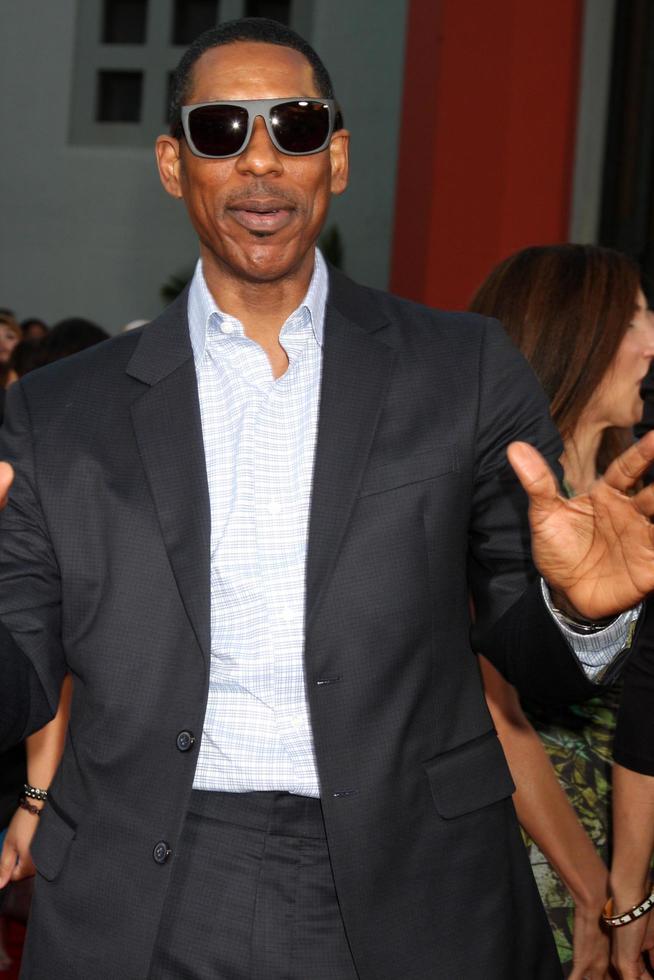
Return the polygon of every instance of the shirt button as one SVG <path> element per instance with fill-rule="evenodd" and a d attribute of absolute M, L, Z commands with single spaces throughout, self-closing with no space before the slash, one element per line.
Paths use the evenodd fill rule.
<path fill-rule="evenodd" d="M 271 500 L 268 504 L 268 511 L 271 515 L 275 516 L 280 514 L 282 510 L 282 504 L 277 500 Z"/>
<path fill-rule="evenodd" d="M 282 620 L 286 622 L 291 622 L 294 618 L 294 613 L 292 609 L 287 607 L 282 610 L 280 615 Z"/>
<path fill-rule="evenodd" d="M 194 744 L 195 738 L 191 731 L 184 730 L 179 732 L 176 739 L 176 745 L 179 751 L 186 752 L 190 750 Z"/>
<path fill-rule="evenodd" d="M 232 334 L 234 330 L 234 326 L 231 322 L 227 321 L 222 321 L 220 328 L 222 333 L 227 335 Z"/>
<path fill-rule="evenodd" d="M 171 849 L 166 841 L 158 841 L 153 848 L 153 859 L 157 864 L 162 865 L 167 862 L 172 853 Z"/>

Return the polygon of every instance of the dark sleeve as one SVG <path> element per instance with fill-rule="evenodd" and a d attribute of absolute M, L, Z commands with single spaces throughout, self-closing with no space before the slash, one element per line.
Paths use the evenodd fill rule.
<path fill-rule="evenodd" d="M 538 575 L 532 561 L 527 508 L 528 500 L 505 456 L 510 441 L 526 441 L 539 449 L 560 478 L 559 456 L 562 448 L 559 436 L 550 418 L 547 400 L 534 374 L 498 324 L 490 320 L 480 363 L 475 480 L 470 529 L 469 582 L 475 610 L 475 623 L 472 634 L 473 648 L 486 656 L 522 694 L 538 700 L 575 701 L 597 694 L 597 687 L 588 681 L 574 654 L 545 605 Z"/>
<path fill-rule="evenodd" d="M 10 749 L 0 752 L 0 831 L 6 828 L 16 811 L 16 802 L 26 780 L 26 763 L 25 748 L 23 744 L 14 746 Z"/>
<path fill-rule="evenodd" d="M 0 751 L 17 744 L 33 731 L 43 727 L 53 716 L 42 686 L 30 661 L 18 647 L 7 629 L 0 622 Z"/>
<path fill-rule="evenodd" d="M 0 516 L 0 735 L 5 746 L 44 726 L 55 714 L 66 669 L 61 637 L 61 586 L 59 569 L 40 501 L 40 490 L 36 474 L 34 440 L 29 412 L 21 384 L 17 383 L 8 390 L 4 423 L 0 432 L 0 459 L 10 462 L 16 471 L 8 505 Z"/>
<path fill-rule="evenodd" d="M 654 776 L 654 600 L 651 596 L 646 603 L 644 622 L 637 635 L 632 653 L 625 670 L 613 750 L 615 761 L 626 768 L 647 775 Z"/>

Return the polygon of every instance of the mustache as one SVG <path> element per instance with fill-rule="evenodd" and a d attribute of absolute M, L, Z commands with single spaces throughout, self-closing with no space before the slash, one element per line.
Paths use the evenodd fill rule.
<path fill-rule="evenodd" d="M 299 209 L 300 203 L 293 193 L 272 183 L 263 180 L 250 183 L 247 187 L 232 191 L 225 199 L 225 207 L 229 208 L 254 199 L 271 200 L 286 204 L 293 209 Z"/>

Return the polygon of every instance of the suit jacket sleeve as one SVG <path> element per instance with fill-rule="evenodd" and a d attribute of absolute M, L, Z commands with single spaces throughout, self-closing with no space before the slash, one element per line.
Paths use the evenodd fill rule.
<path fill-rule="evenodd" d="M 27 404 L 21 385 L 17 382 L 8 393 L 4 425 L 0 433 L 0 457 L 13 465 L 16 473 L 8 505 L 0 518 L 0 692 L 0 738 L 5 746 L 17 741 L 46 724 L 56 712 L 61 685 L 66 669 L 61 639 L 61 585 L 59 571 L 40 501 L 34 462 L 34 441 Z"/>
<path fill-rule="evenodd" d="M 597 692 L 597 687 L 588 681 L 567 642 L 545 606 L 537 573 L 531 558 L 530 534 L 527 516 L 527 498 L 509 464 L 505 450 L 512 440 L 526 441 L 540 450 L 560 478 L 558 459 L 562 448 L 558 434 L 550 418 L 546 397 L 529 366 L 495 321 L 488 322 L 479 369 L 475 479 L 470 528 L 469 581 L 475 612 L 473 632 L 474 649 L 485 654 L 520 692 L 533 698 L 558 701 L 584 699 Z"/>

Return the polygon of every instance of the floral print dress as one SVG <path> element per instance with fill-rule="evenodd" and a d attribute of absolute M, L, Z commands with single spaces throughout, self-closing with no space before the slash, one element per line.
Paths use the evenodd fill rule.
<path fill-rule="evenodd" d="M 605 863 L 610 861 L 611 823 L 611 779 L 612 747 L 621 688 L 616 684 L 606 689 L 601 696 L 579 705 L 564 705 L 557 708 L 523 705 L 530 722 L 539 735 L 561 784 L 583 827 Z M 559 955 L 567 975 L 572 965 L 572 950 L 574 903 L 568 891 L 537 845 L 523 832 L 536 882 L 552 928 Z"/>

